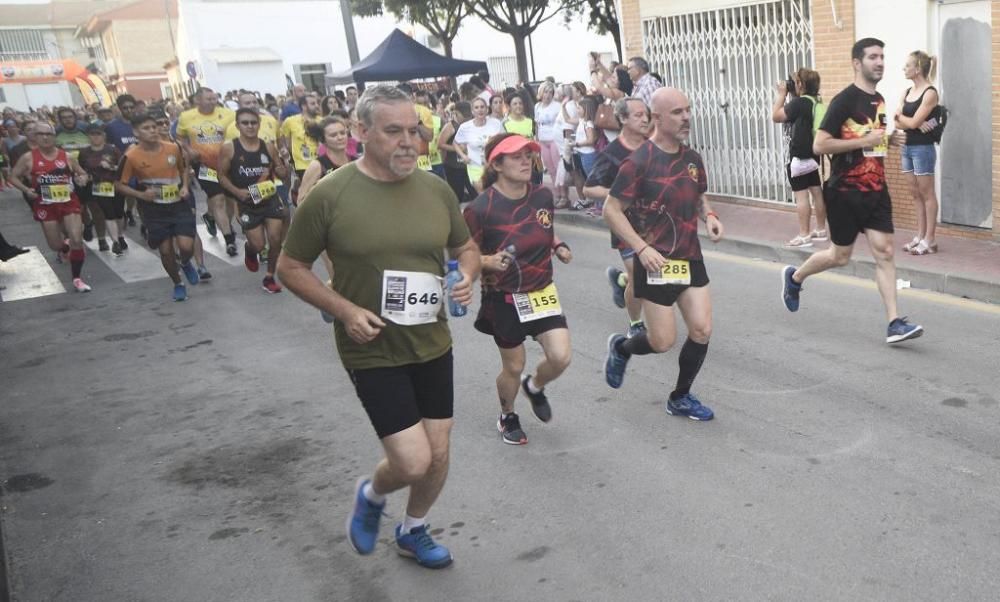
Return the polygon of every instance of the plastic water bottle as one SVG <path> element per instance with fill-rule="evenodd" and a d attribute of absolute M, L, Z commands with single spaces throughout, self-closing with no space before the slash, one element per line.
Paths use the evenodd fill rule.
<path fill-rule="evenodd" d="M 452 298 L 451 294 L 454 285 L 463 280 L 463 274 L 458 270 L 459 265 L 457 260 L 449 260 L 447 263 L 447 272 L 445 278 L 445 291 L 448 296 L 448 305 L 450 315 L 454 317 L 461 317 L 466 315 L 467 311 L 466 307 Z"/>

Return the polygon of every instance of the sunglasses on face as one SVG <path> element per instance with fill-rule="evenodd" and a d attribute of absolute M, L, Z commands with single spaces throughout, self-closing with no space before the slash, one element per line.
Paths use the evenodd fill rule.
<path fill-rule="evenodd" d="M 260 122 L 251 120 L 252 121 L 239 121 L 239 125 L 244 126 L 258 126 Z"/>

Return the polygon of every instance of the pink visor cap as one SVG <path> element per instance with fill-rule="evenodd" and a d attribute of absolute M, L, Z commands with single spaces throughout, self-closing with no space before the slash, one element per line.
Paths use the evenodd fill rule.
<path fill-rule="evenodd" d="M 507 137 L 494 147 L 488 158 L 489 163 L 501 155 L 508 154 L 512 154 L 526 148 L 534 152 L 540 152 L 540 147 L 537 143 L 526 138 L 520 135 L 515 135 Z"/>

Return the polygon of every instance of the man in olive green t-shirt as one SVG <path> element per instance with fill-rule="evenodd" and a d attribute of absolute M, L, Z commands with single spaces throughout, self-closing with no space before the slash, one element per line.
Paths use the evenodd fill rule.
<path fill-rule="evenodd" d="M 472 301 L 472 284 L 480 272 L 480 252 L 470 236 L 451 188 L 435 175 L 416 169 L 418 122 L 412 100 L 403 92 L 390 86 L 377 86 L 365 91 L 358 104 L 359 137 L 366 151 L 362 159 L 339 169 L 316 184 L 295 214 L 278 265 L 278 275 L 286 287 L 305 301 L 334 316 L 336 347 L 386 453 L 371 477 L 358 480 L 347 528 L 350 544 L 362 555 L 373 552 L 387 493 L 410 487 L 405 519 L 396 529 L 395 538 L 400 554 L 413 557 L 422 565 L 437 569 L 452 563 L 451 552 L 431 539 L 424 519 L 442 488 L 447 474 L 453 403 L 452 343 L 444 312 L 447 301 L 442 286 L 445 247 L 458 262 L 464 279 L 453 287 L 452 298 L 466 306 Z M 332 287 L 326 287 L 310 268 L 324 249 L 336 267 Z"/>

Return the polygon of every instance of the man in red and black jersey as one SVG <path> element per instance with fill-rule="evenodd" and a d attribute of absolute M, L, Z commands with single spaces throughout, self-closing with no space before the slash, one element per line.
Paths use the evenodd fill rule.
<path fill-rule="evenodd" d="M 503 442 L 514 445 L 526 444 L 527 440 L 514 409 L 514 402 L 520 388 L 531 403 L 535 416 L 545 423 L 551 420 L 551 408 L 544 391 L 545 386 L 560 376 L 569 365 L 571 354 L 569 332 L 553 277 L 552 254 L 567 264 L 573 259 L 569 247 L 554 235 L 554 201 L 550 188 L 531 184 L 533 160 L 541 148 L 536 143 L 516 134 L 506 133 L 494 136 L 485 147 L 484 191 L 463 211 L 472 237 L 482 251 L 482 303 L 475 324 L 477 330 L 493 336 L 501 357 L 501 371 L 496 380 L 501 412 L 497 425 Z M 526 353 L 523 343 L 529 335 L 542 345 L 545 358 L 537 367 L 534 375 L 522 377 Z"/>
<path fill-rule="evenodd" d="M 627 97 L 617 101 L 614 107 L 615 115 L 622 126 L 620 135 L 603 150 L 599 154 L 586 181 L 583 191 L 588 198 L 605 200 L 624 160 L 647 139 L 649 124 L 649 110 L 641 99 L 634 97 Z M 634 251 L 612 232 L 611 237 L 611 247 L 618 250 L 626 271 L 611 267 L 607 268 L 606 273 L 613 292 L 613 300 L 616 305 L 626 309 L 629 321 L 628 337 L 633 336 L 645 328 L 641 318 L 641 303 L 634 295 L 632 283 L 634 276 Z"/>
<path fill-rule="evenodd" d="M 641 299 L 647 330 L 629 338 L 616 333 L 609 336 L 605 372 L 609 387 L 620 388 L 630 356 L 665 352 L 675 343 L 676 331 L 672 306 L 677 303 L 688 330 L 688 338 L 681 349 L 677 384 L 666 404 L 667 413 L 699 420 L 711 420 L 715 414 L 689 392 L 706 355 L 711 331 L 711 302 L 707 275 L 698 238 L 698 218 L 705 220 L 710 239 L 717 242 L 723 236 L 723 227 L 704 196 L 707 186 L 707 174 L 700 155 L 683 143 L 690 137 L 691 103 L 680 90 L 662 87 L 654 93 L 651 109 L 654 134 L 622 163 L 605 205 L 604 216 L 612 231 L 634 250 L 640 265 L 635 266 L 634 288 L 636 297 Z"/>
<path fill-rule="evenodd" d="M 81 277 L 85 254 L 83 239 L 82 207 L 76 192 L 76 185 L 84 186 L 89 180 L 88 175 L 70 154 L 55 145 L 55 129 L 45 121 L 33 125 L 38 147 L 20 156 L 12 172 L 12 184 L 22 192 L 33 205 L 34 219 L 40 223 L 49 247 L 58 253 L 60 261 L 70 260 L 73 286 L 79 292 L 88 292 L 92 289 Z M 24 179 L 30 177 L 31 187 L 24 185 Z"/>
<path fill-rule="evenodd" d="M 853 44 L 852 55 L 855 78 L 854 83 L 835 96 L 815 137 L 813 150 L 816 155 L 833 155 L 831 176 L 824 189 L 832 245 L 828 249 L 815 253 L 800 267 L 786 266 L 782 273 L 782 299 L 786 308 L 793 312 L 798 311 L 801 286 L 807 277 L 834 267 L 846 265 L 850 260 L 857 235 L 864 232 L 876 262 L 876 280 L 889 322 L 886 341 L 891 344 L 922 336 L 923 328 L 898 315 L 893 240 L 892 208 L 884 172 L 884 159 L 887 145 L 885 100 L 875 89 L 884 72 L 884 42 L 873 38 L 865 38 Z"/>

